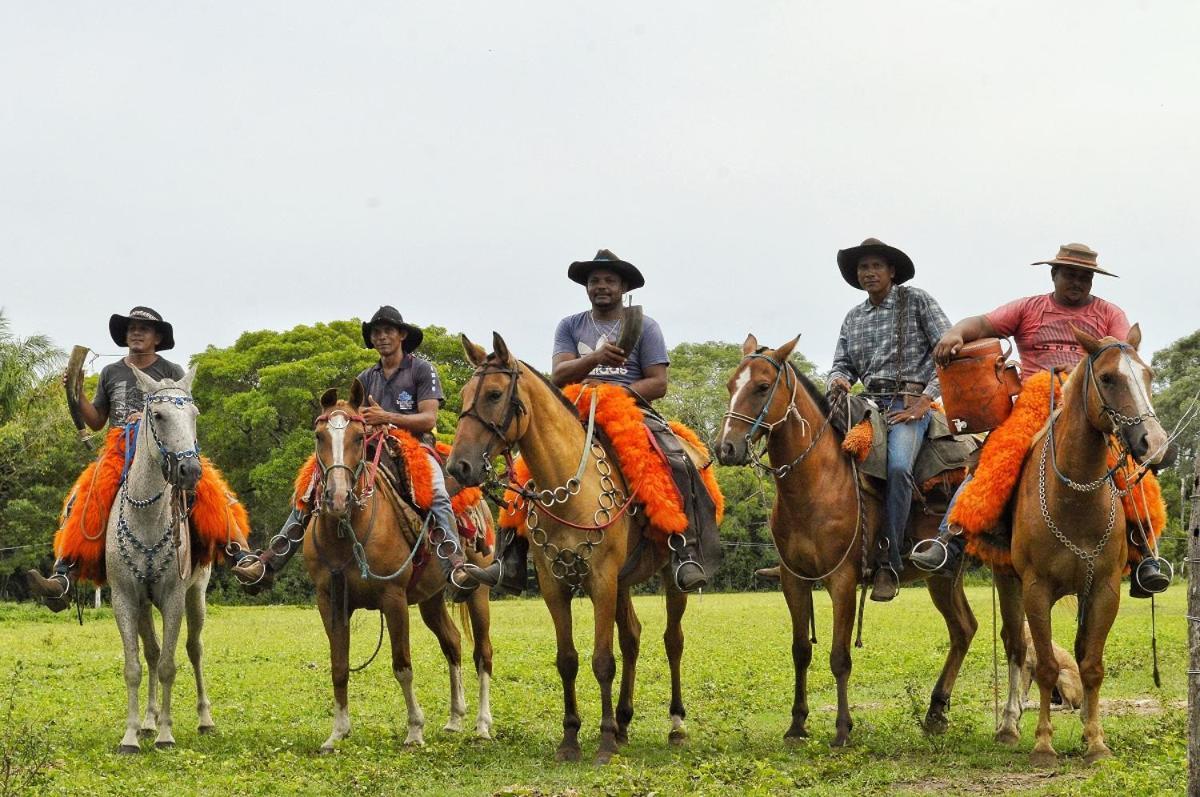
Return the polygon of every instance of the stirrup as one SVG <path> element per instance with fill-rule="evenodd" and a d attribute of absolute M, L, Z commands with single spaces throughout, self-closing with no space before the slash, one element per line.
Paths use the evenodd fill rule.
<path fill-rule="evenodd" d="M 1143 559 L 1132 569 L 1131 576 L 1132 585 L 1147 595 L 1161 594 L 1169 587 L 1174 575 L 1173 565 L 1166 559 L 1156 556 L 1148 556 Z M 1141 574 L 1142 565 L 1148 562 L 1153 562 L 1158 565 L 1160 575 L 1166 579 L 1166 584 L 1159 589 L 1152 589 L 1143 584 Z"/>
<path fill-rule="evenodd" d="M 258 554 L 248 552 L 234 563 L 231 569 L 236 579 L 241 586 L 245 588 L 256 586 L 265 580 L 268 574 L 269 570 L 267 565 Z M 258 563 L 261 567 L 261 571 L 257 578 L 251 581 L 243 579 L 238 569 L 247 560 Z"/>
<path fill-rule="evenodd" d="M 941 540 L 939 535 L 938 537 L 930 538 L 917 541 L 913 546 L 909 554 L 909 561 L 920 570 L 930 573 L 935 573 L 941 571 L 949 561 L 950 555 L 949 549 L 945 542 Z M 931 549 L 935 545 L 940 547 L 942 556 L 941 561 L 935 566 L 930 567 L 925 565 L 922 561 L 917 558 L 921 553 L 918 549 L 927 542 Z"/>

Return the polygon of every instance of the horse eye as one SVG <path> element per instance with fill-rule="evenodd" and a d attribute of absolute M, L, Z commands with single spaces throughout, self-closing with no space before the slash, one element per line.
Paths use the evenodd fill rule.
<path fill-rule="evenodd" d="M 1114 384 L 1114 379 L 1110 374 L 1105 374 L 1100 377 L 1100 381 L 1107 386 Z"/>
<path fill-rule="evenodd" d="M 161 420 L 163 417 L 161 411 L 154 411 L 153 414 L 153 418 Z"/>
<path fill-rule="evenodd" d="M 501 391 L 497 390 L 489 390 L 486 397 L 488 401 L 498 401 L 501 397 Z"/>
<path fill-rule="evenodd" d="M 770 387 L 770 383 L 760 383 L 757 387 L 757 391 L 760 393 L 765 393 Z"/>

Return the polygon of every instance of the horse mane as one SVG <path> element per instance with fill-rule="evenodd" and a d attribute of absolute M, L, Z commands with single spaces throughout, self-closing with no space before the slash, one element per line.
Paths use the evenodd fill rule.
<path fill-rule="evenodd" d="M 785 364 L 797 378 L 810 398 L 817 406 L 820 412 L 827 417 L 830 413 L 830 407 L 828 401 L 825 396 L 810 379 L 797 368 L 794 366 L 789 357 Z M 756 350 L 755 354 L 763 354 L 770 349 L 767 347 L 763 346 Z"/>
<path fill-rule="evenodd" d="M 571 402 L 555 384 L 544 374 L 525 361 L 519 359 L 519 363 L 536 375 L 539 379 L 573 416 L 577 417 L 579 412 L 575 404 Z"/>

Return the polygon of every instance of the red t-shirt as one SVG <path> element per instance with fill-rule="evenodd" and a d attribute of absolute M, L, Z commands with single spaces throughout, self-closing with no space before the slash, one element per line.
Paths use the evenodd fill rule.
<path fill-rule="evenodd" d="M 1131 327 L 1125 314 L 1119 307 L 1094 295 L 1088 304 L 1080 307 L 1068 307 L 1055 302 L 1051 293 L 1023 298 L 1006 304 L 985 315 L 999 337 L 1013 337 L 1019 352 L 1023 379 L 1054 367 L 1072 368 L 1086 355 L 1071 330 L 1071 325 L 1098 338 L 1110 335 L 1124 342 Z"/>

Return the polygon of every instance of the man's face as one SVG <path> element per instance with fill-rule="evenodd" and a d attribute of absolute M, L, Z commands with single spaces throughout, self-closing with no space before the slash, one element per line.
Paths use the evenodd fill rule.
<path fill-rule="evenodd" d="M 162 335 L 153 325 L 140 321 L 135 320 L 130 322 L 127 328 L 126 344 L 132 354 L 137 354 L 153 353 L 162 340 Z"/>
<path fill-rule="evenodd" d="M 599 268 L 592 271 L 588 278 L 586 288 L 589 299 L 593 307 L 598 310 L 605 310 L 620 306 L 622 298 L 627 289 L 627 285 L 617 273 L 608 269 Z"/>
<path fill-rule="evenodd" d="M 380 355 L 385 357 L 400 351 L 407 334 L 407 330 L 402 330 L 390 324 L 374 324 L 371 328 L 371 342 Z"/>
<path fill-rule="evenodd" d="M 877 255 L 868 255 L 861 258 L 857 265 L 857 274 L 861 287 L 870 293 L 885 293 L 893 283 L 896 269 L 885 259 Z"/>
<path fill-rule="evenodd" d="M 1087 269 L 1064 265 L 1054 267 L 1052 274 L 1052 279 L 1055 290 L 1055 299 L 1061 304 L 1069 306 L 1080 306 L 1089 302 L 1094 273 Z"/>

